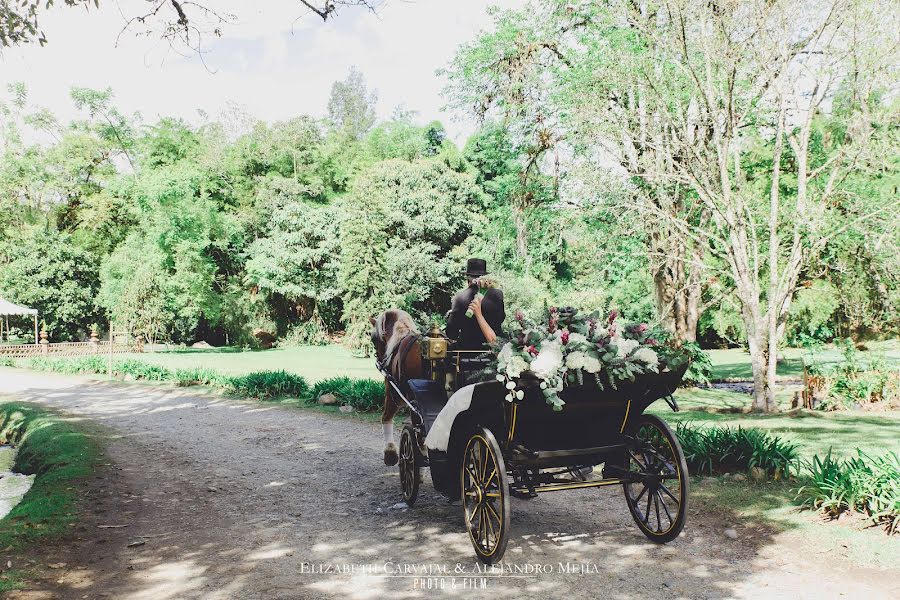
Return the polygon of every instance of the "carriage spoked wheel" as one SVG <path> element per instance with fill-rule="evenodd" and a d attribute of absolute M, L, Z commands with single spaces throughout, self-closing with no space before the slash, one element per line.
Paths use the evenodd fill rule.
<path fill-rule="evenodd" d="M 399 466 L 400 478 L 404 500 L 410 507 L 414 504 L 417 497 L 421 480 L 421 461 L 417 458 L 418 446 L 414 429 L 410 425 L 405 425 L 402 430 L 399 451 Z"/>
<path fill-rule="evenodd" d="M 479 560 L 488 564 L 501 560 L 508 542 L 510 521 L 510 505 L 508 476 L 500 448 L 493 434 L 486 428 L 480 427 L 471 434 L 465 447 L 461 468 L 462 497 L 466 527 Z"/>
<path fill-rule="evenodd" d="M 625 468 L 632 474 L 624 485 L 624 491 L 629 510 L 641 531 L 653 542 L 666 543 L 676 538 L 684 527 L 687 509 L 688 481 L 686 460 L 676 437 L 665 422 L 653 415 L 641 415 L 632 430 L 634 441 L 626 451 Z"/>

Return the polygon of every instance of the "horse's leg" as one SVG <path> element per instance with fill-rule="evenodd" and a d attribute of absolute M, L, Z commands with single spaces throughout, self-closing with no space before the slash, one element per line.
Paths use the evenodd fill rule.
<path fill-rule="evenodd" d="M 387 380 L 385 380 L 385 397 L 382 421 L 384 440 L 385 445 L 384 452 L 384 464 L 390 466 L 396 465 L 399 459 L 398 451 L 394 441 L 393 420 L 399 408 Z"/>

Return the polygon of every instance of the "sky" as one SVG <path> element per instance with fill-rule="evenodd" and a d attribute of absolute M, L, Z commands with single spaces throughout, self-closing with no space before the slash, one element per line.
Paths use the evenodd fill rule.
<path fill-rule="evenodd" d="M 203 61 L 195 54 L 173 52 L 165 41 L 122 31 L 126 16 L 146 10 L 146 0 L 101 0 L 99 9 L 55 7 L 44 14 L 41 26 L 50 42 L 45 46 L 33 45 L 5 49 L 0 56 L 0 84 L 5 91 L 8 82 L 25 82 L 31 104 L 48 108 L 64 121 L 77 115 L 69 96 L 71 86 L 114 89 L 117 107 L 127 114 L 138 112 L 151 123 L 161 116 L 177 116 L 197 124 L 201 109 L 214 118 L 228 113 L 228 106 L 236 104 L 251 115 L 270 122 L 304 114 L 323 116 L 332 82 L 345 77 L 353 64 L 363 72 L 370 87 L 378 90 L 378 114 L 386 119 L 398 105 L 419 113 L 418 121 L 441 120 L 454 140 L 460 144 L 475 127 L 470 119 L 446 108 L 442 93 L 445 81 L 435 73 L 450 62 L 458 46 L 492 24 L 485 2 L 478 0 L 389 0 L 376 15 L 360 9 L 347 8 L 327 23 L 304 10 L 296 0 L 208 0 L 209 5 L 236 16 L 236 24 L 224 26 L 222 37 L 208 41 Z M 525 0 L 493 0 L 490 4 L 509 8 L 523 5 Z"/>

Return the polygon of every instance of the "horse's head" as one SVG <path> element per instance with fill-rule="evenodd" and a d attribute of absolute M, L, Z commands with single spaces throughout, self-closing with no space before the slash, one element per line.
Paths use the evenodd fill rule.
<path fill-rule="evenodd" d="M 379 363 L 383 361 L 386 351 L 387 340 L 385 338 L 385 332 L 383 326 L 385 319 L 386 311 L 380 314 L 375 318 L 370 318 L 370 322 L 372 326 L 371 335 L 371 340 L 375 350 L 376 358 Z"/>
<path fill-rule="evenodd" d="M 383 362 L 386 356 L 391 354 L 399 342 L 408 335 L 414 335 L 419 333 L 418 328 L 408 313 L 399 309 L 388 309 L 374 318 L 369 318 L 372 325 L 371 339 L 376 353 L 376 358 L 379 362 Z"/>

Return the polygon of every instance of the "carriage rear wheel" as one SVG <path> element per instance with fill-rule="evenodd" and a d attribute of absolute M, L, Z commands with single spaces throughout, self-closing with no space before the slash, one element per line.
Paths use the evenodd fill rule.
<path fill-rule="evenodd" d="M 421 461 L 418 457 L 418 446 L 414 429 L 409 425 L 405 425 L 401 433 L 399 453 L 399 470 L 404 502 L 411 507 L 415 503 L 418 493 L 421 480 Z"/>
<path fill-rule="evenodd" d="M 632 475 L 623 486 L 628 507 L 637 525 L 650 540 L 659 543 L 666 543 L 676 538 L 684 527 L 687 509 L 688 478 L 686 461 L 678 440 L 665 422 L 654 415 L 641 415 L 632 431 L 633 439 L 626 452 L 625 467 Z"/>
<path fill-rule="evenodd" d="M 499 445 L 489 429 L 480 426 L 471 434 L 465 447 L 461 468 L 461 482 L 465 524 L 478 558 L 484 563 L 493 564 L 502 558 L 508 542 L 510 522 L 510 507 L 508 475 Z"/>

